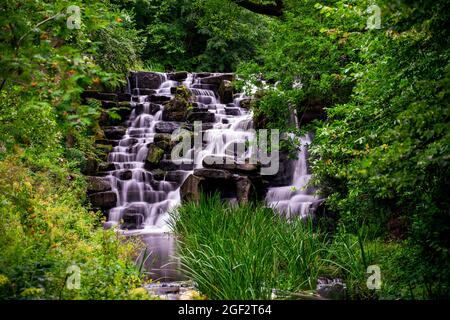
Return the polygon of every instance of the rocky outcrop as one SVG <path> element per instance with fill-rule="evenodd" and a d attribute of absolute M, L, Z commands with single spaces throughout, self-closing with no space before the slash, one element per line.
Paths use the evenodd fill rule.
<path fill-rule="evenodd" d="M 247 203 L 252 200 L 261 199 L 263 196 L 263 185 L 260 176 L 257 174 L 252 175 L 241 172 L 237 173 L 229 170 L 224 170 L 224 165 L 219 169 L 205 168 L 199 169 L 195 169 L 193 173 L 186 179 L 180 189 L 180 193 L 182 201 L 198 201 L 201 193 L 208 195 L 218 193 L 223 200 L 236 200 L 241 203 Z M 238 167 L 234 167 L 230 169 L 235 169 Z"/>
<path fill-rule="evenodd" d="M 159 73 L 151 72 L 131 72 L 129 78 L 131 89 L 137 88 L 154 89 L 158 89 L 162 83 L 164 79 L 163 75 Z"/>
<path fill-rule="evenodd" d="M 106 210 L 115 207 L 117 203 L 117 196 L 115 192 L 109 191 L 104 192 L 96 193 L 89 195 L 89 199 L 92 205 L 95 209 Z"/>
<path fill-rule="evenodd" d="M 111 189 L 111 185 L 109 180 L 103 177 L 89 176 L 86 177 L 87 183 L 87 191 L 89 194 L 101 192 L 110 191 Z"/>

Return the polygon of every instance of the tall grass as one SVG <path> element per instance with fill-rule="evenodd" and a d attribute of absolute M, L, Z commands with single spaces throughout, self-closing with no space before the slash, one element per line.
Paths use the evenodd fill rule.
<path fill-rule="evenodd" d="M 273 288 L 293 291 L 315 289 L 317 279 L 324 265 L 323 257 L 325 240 L 312 231 L 311 224 L 306 224 L 300 220 L 287 221 L 277 215 L 270 209 L 260 205 L 249 204 L 231 207 L 222 203 L 218 196 L 202 198 L 199 204 L 189 203 L 180 208 L 172 223 L 173 228 L 179 237 L 179 251 L 183 270 L 198 283 L 200 291 L 212 299 L 270 299 Z"/>

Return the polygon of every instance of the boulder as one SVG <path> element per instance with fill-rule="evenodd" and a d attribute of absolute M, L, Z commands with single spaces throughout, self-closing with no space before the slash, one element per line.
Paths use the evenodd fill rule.
<path fill-rule="evenodd" d="M 164 76 L 162 74 L 153 72 L 131 72 L 130 77 L 130 85 L 132 89 L 136 88 L 157 89 L 158 89 L 164 80 Z"/>
<path fill-rule="evenodd" d="M 237 116 L 241 115 L 241 113 L 239 109 L 240 108 L 227 108 L 229 107 L 225 108 L 225 111 L 226 115 L 230 115 Z"/>
<path fill-rule="evenodd" d="M 125 170 L 118 173 L 118 175 L 119 179 L 124 180 L 128 180 L 132 179 L 132 176 L 133 174 L 131 170 Z"/>
<path fill-rule="evenodd" d="M 152 143 L 148 145 L 148 154 L 146 160 L 146 164 L 150 167 L 156 167 L 162 159 L 164 154 L 164 150 L 160 148 L 159 148 L 156 144 Z"/>
<path fill-rule="evenodd" d="M 231 81 L 225 80 L 223 80 L 220 85 L 218 92 L 220 99 L 221 103 L 225 104 L 228 103 L 232 103 L 233 101 L 234 88 Z"/>
<path fill-rule="evenodd" d="M 109 179 L 102 177 L 90 176 L 86 176 L 87 186 L 87 190 L 88 194 L 109 191 L 111 190 L 111 184 L 109 180 Z"/>
<path fill-rule="evenodd" d="M 159 169 L 155 169 L 151 171 L 152 177 L 153 179 L 158 180 L 164 180 L 166 175 L 166 171 Z"/>
<path fill-rule="evenodd" d="M 190 174 L 192 175 L 189 175 L 180 188 L 180 195 L 181 199 L 183 202 L 187 202 L 191 201 L 198 202 L 200 199 L 199 185 L 204 179 L 200 177 Z"/>
<path fill-rule="evenodd" d="M 183 171 L 170 171 L 166 173 L 165 178 L 166 181 L 174 182 L 178 184 L 181 184 L 183 181 L 185 177 L 186 173 Z"/>
<path fill-rule="evenodd" d="M 248 177 L 244 176 L 240 176 L 236 181 L 236 192 L 237 198 L 240 203 L 248 203 L 251 199 L 253 197 L 252 192 L 252 183 L 250 179 Z"/>
<path fill-rule="evenodd" d="M 94 208 L 107 209 L 109 209 L 115 207 L 117 203 L 117 196 L 115 192 L 111 191 L 105 191 L 107 192 L 94 193 L 88 196 L 91 203 Z"/>
<path fill-rule="evenodd" d="M 121 226 L 121 229 L 129 230 L 142 229 L 144 228 L 143 223 L 144 225 L 144 215 L 140 213 L 128 212 L 126 212 L 122 218 L 123 222 Z"/>
<path fill-rule="evenodd" d="M 169 81 L 170 80 L 180 82 L 186 79 L 188 75 L 188 72 L 184 71 L 180 71 L 182 72 L 177 72 L 169 73 L 167 76 Z"/>
<path fill-rule="evenodd" d="M 162 120 L 165 121 L 174 121 L 181 122 L 186 121 L 186 111 L 184 110 L 176 110 L 164 109 L 162 113 Z"/>
<path fill-rule="evenodd" d="M 174 144 L 174 143 L 171 139 L 171 135 L 166 133 L 156 133 L 154 137 L 154 144 L 165 151 L 169 151 L 173 148 Z"/>
<path fill-rule="evenodd" d="M 167 133 L 172 134 L 176 129 L 180 128 L 180 124 L 179 123 L 171 122 L 159 122 L 155 124 L 155 132 L 158 133 Z"/>
<path fill-rule="evenodd" d="M 115 165 L 113 163 L 107 162 L 103 162 L 98 165 L 98 171 L 101 172 L 105 172 L 114 171 L 115 169 Z"/>

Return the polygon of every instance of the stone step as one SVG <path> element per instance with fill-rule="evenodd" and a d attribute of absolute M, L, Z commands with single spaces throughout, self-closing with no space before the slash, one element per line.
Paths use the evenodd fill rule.
<path fill-rule="evenodd" d="M 170 134 L 177 129 L 181 127 L 181 124 L 176 122 L 159 122 L 155 124 L 155 132 L 158 133 L 168 133 Z"/>
<path fill-rule="evenodd" d="M 125 134 L 127 129 L 125 127 L 121 126 L 111 126 L 107 127 L 103 127 L 103 130 L 106 138 L 112 140 L 120 140 Z"/>
<path fill-rule="evenodd" d="M 240 108 L 225 108 L 225 111 L 226 115 L 238 116 L 242 114 L 241 113 L 239 109 Z"/>
<path fill-rule="evenodd" d="M 157 103 L 161 104 L 167 102 L 171 100 L 171 97 L 162 95 L 153 95 L 149 96 L 148 100 L 151 102 Z"/>
<path fill-rule="evenodd" d="M 192 112 L 187 116 L 187 120 L 192 123 L 195 121 L 200 121 L 208 123 L 212 123 L 215 122 L 215 114 L 210 112 Z"/>

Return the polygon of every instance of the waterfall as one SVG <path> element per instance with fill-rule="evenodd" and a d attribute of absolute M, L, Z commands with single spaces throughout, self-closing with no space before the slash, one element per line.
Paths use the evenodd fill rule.
<path fill-rule="evenodd" d="M 223 104 L 219 96 L 217 83 L 212 84 L 204 81 L 224 76 L 224 74 L 206 74 L 187 73 L 176 79 L 165 73 L 151 73 L 152 77 L 139 80 L 138 76 L 127 79 L 127 89 L 131 94 L 132 113 L 126 123 L 127 130 L 108 156 L 108 162 L 114 165 L 114 170 L 107 172 L 107 178 L 117 196 L 116 206 L 109 210 L 109 219 L 104 227 L 110 227 L 124 220 L 125 229 L 139 229 L 138 233 L 153 233 L 158 234 L 168 232 L 169 212 L 181 203 L 180 188 L 184 180 L 197 169 L 201 169 L 210 158 L 233 158 L 234 163 L 244 163 L 257 153 L 251 142 L 256 139 L 252 118 L 252 112 L 241 106 L 241 102 L 248 98 L 241 93 L 236 94 Z M 201 148 L 197 150 L 194 145 L 183 157 L 193 160 L 191 165 L 173 161 L 166 152 L 160 163 L 166 165 L 164 176 L 157 176 L 157 172 L 149 170 L 145 167 L 150 144 L 154 143 L 155 135 L 162 132 L 171 134 L 174 129 L 182 127 L 186 122 L 162 120 L 166 102 L 174 98 L 176 90 L 181 85 L 185 86 L 191 94 L 196 110 L 203 116 L 207 113 L 212 113 L 210 121 L 203 124 Z M 267 204 L 288 217 L 295 214 L 306 216 L 312 203 L 317 200 L 305 187 L 310 178 L 306 164 L 306 149 L 312 137 L 306 136 L 301 139 L 302 144 L 291 181 L 286 181 L 287 186 L 269 188 L 266 197 Z M 135 227 L 127 228 L 127 224 Z"/>
<path fill-rule="evenodd" d="M 307 148 L 311 141 L 311 134 L 308 134 L 300 138 L 301 145 L 294 164 L 294 170 L 292 178 L 288 186 L 275 187 L 269 188 L 266 197 L 266 203 L 288 218 L 292 217 L 294 215 L 299 215 L 304 218 L 310 213 L 311 206 L 319 200 L 307 186 L 308 183 L 311 178 L 311 174 L 308 172 L 307 161 Z"/>

